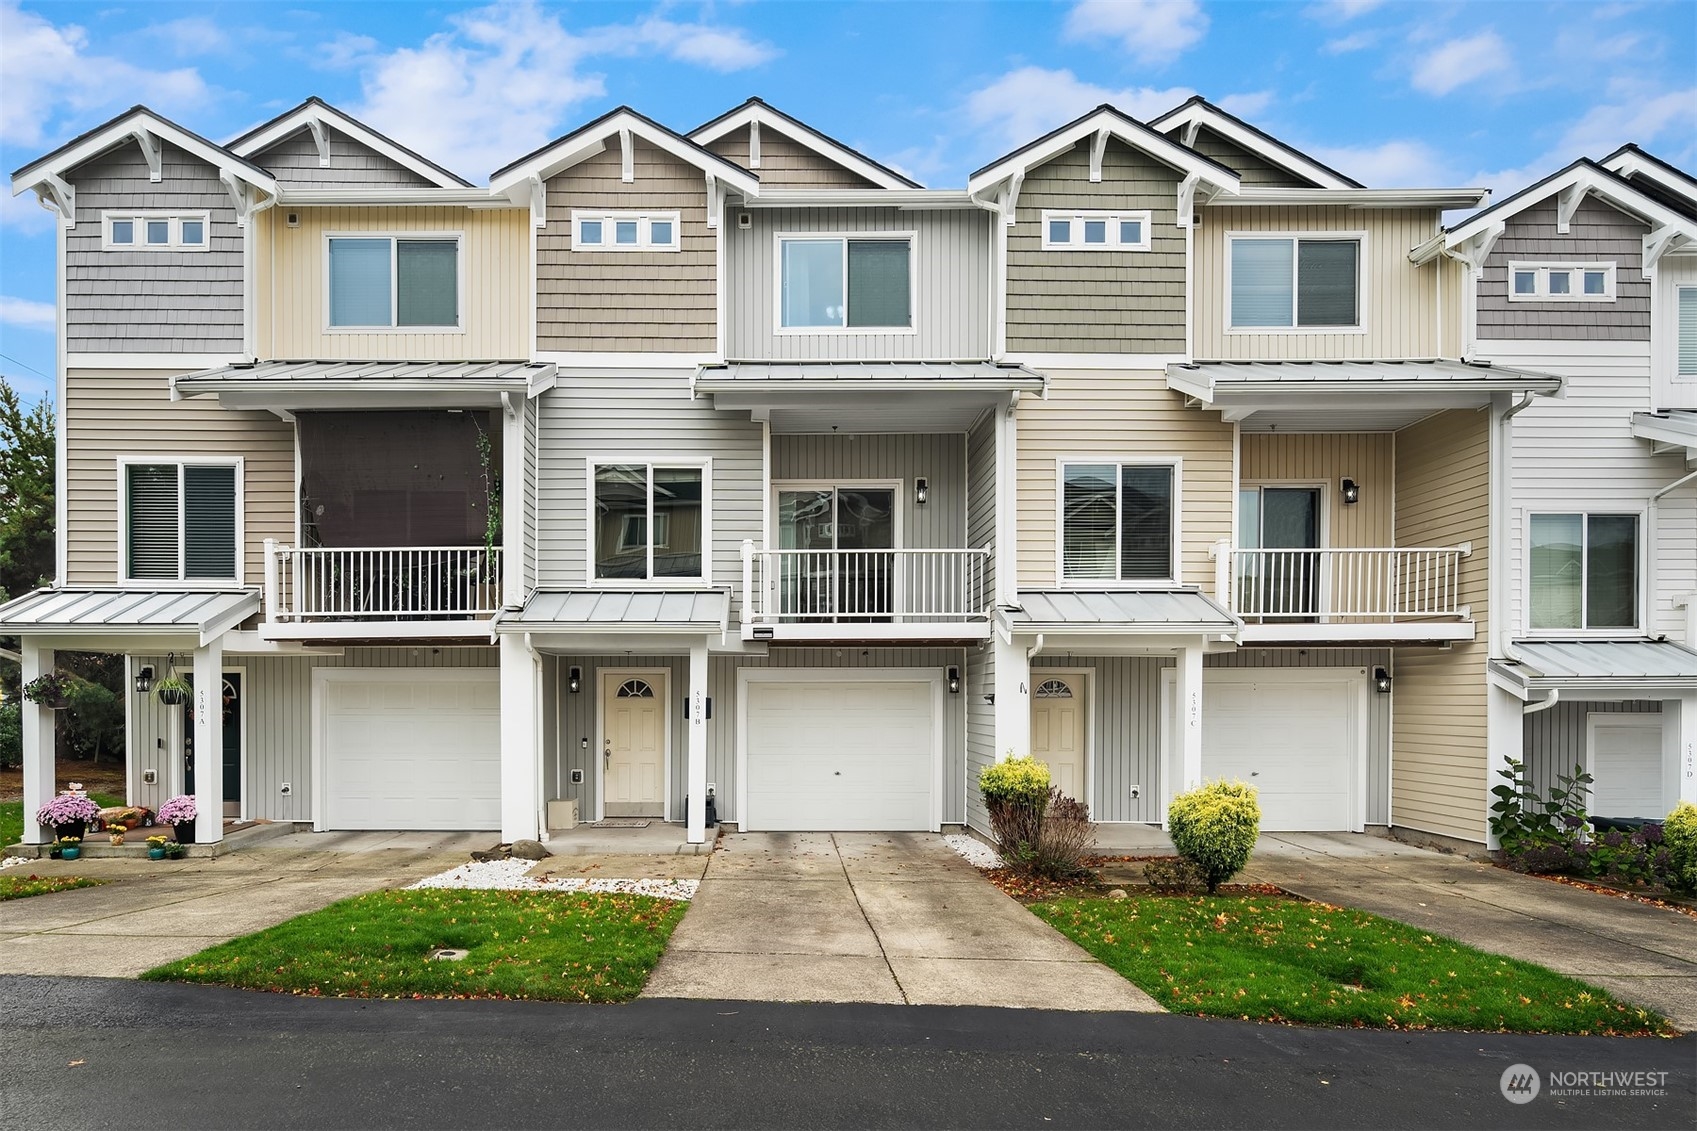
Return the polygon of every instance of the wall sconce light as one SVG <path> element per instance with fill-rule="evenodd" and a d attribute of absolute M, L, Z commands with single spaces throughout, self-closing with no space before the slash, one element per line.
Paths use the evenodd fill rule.
<path fill-rule="evenodd" d="M 995 702 L 995 693 L 986 693 L 981 697 L 985 703 L 992 706 Z"/>
<path fill-rule="evenodd" d="M 949 666 L 947 670 L 947 688 L 950 695 L 959 694 L 962 690 L 961 673 L 959 666 Z"/>
<path fill-rule="evenodd" d="M 1373 672 L 1373 679 L 1375 691 L 1381 694 L 1389 694 L 1392 689 L 1392 678 L 1385 667 L 1376 667 Z"/>
<path fill-rule="evenodd" d="M 134 683 L 135 691 L 139 694 L 146 695 L 151 691 L 154 677 L 154 668 L 150 666 L 143 666 L 136 673 Z"/>
<path fill-rule="evenodd" d="M 927 504 L 929 496 L 928 479 L 924 477 L 918 477 L 915 481 L 915 503 L 922 506 Z"/>
<path fill-rule="evenodd" d="M 1345 477 L 1340 480 L 1340 490 L 1342 501 L 1345 505 L 1352 505 L 1360 501 L 1360 486 L 1351 478 Z"/>
<path fill-rule="evenodd" d="M 571 666 L 568 670 L 567 688 L 569 693 L 576 694 L 580 692 L 582 687 L 582 669 L 578 666 Z"/>

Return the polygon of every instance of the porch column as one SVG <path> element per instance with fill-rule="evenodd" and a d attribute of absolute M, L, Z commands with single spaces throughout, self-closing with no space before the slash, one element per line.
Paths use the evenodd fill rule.
<path fill-rule="evenodd" d="M 1664 724 L 1664 740 L 1669 748 L 1666 755 L 1672 762 L 1677 779 L 1677 799 L 1697 804 L 1697 694 L 1689 693 L 1680 698 L 1663 700 Z"/>
<path fill-rule="evenodd" d="M 1167 827 L 1166 813 L 1175 795 L 1198 787 L 1202 781 L 1202 733 L 1203 651 L 1200 645 L 1184 647 L 1178 652 L 1175 686 L 1173 730 L 1167 772 L 1163 786 L 1162 827 Z"/>
<path fill-rule="evenodd" d="M 1016 638 L 1011 642 L 1005 642 L 998 636 L 994 641 L 995 656 L 994 707 L 996 746 L 994 751 L 996 760 L 1022 756 L 1030 752 L 1031 726 L 1030 661 L 1026 644 Z"/>
<path fill-rule="evenodd" d="M 687 841 L 693 844 L 705 843 L 707 839 L 705 820 L 705 800 L 707 788 L 707 725 L 706 716 L 709 658 L 707 644 L 705 640 L 691 646 L 689 664 L 688 722 L 686 791 L 687 795 Z"/>
<path fill-rule="evenodd" d="M 1497 800 L 1489 791 L 1506 782 L 1498 773 L 1507 769 L 1509 760 L 1524 760 L 1525 710 L 1529 704 L 1496 684 L 1487 684 L 1487 715 L 1486 770 L 1483 796 L 1479 799 L 1487 849 L 1496 850 L 1501 844 L 1490 830 L 1491 805 Z M 1396 824 L 1397 801 L 1401 791 L 1394 774 L 1396 762 L 1393 750 L 1392 825 Z"/>
<path fill-rule="evenodd" d="M 193 728 L 195 767 L 195 842 L 200 844 L 215 843 L 223 839 L 223 779 L 222 768 L 223 734 L 222 717 L 223 657 L 222 638 L 195 649 L 193 658 L 194 684 Z"/>
<path fill-rule="evenodd" d="M 56 792 L 55 735 L 54 713 L 50 708 L 36 705 L 26 699 L 21 702 L 22 734 L 24 828 L 21 842 L 28 844 L 46 843 L 50 838 L 35 821 L 35 812 L 52 798 Z M 55 651 L 37 646 L 29 636 L 21 638 L 21 679 L 25 684 L 55 668 Z"/>
<path fill-rule="evenodd" d="M 521 839 L 535 839 L 539 832 L 539 745 L 540 663 L 522 636 L 503 633 L 500 644 L 501 840 L 508 843 Z"/>

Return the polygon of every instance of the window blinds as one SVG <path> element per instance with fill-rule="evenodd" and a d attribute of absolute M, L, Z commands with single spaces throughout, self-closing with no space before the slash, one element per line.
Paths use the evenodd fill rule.
<path fill-rule="evenodd" d="M 849 240 L 848 245 L 848 325 L 856 327 L 908 327 L 911 323 L 910 300 L 910 244 L 905 240 Z"/>
<path fill-rule="evenodd" d="M 330 325 L 336 327 L 387 326 L 391 324 L 390 243 L 389 239 L 355 239 L 341 238 L 329 240 L 330 272 Z"/>
<path fill-rule="evenodd" d="M 1231 243 L 1231 324 L 1235 327 L 1289 327 L 1292 323 L 1292 298 L 1293 246 L 1290 239 L 1236 239 Z"/>
<path fill-rule="evenodd" d="M 172 580 L 179 579 L 179 509 L 178 466 L 173 464 L 158 465 L 130 465 L 127 470 L 127 574 L 130 578 Z"/>
<path fill-rule="evenodd" d="M 1300 326 L 1353 326 L 1358 323 L 1357 304 L 1357 268 L 1358 244 L 1355 240 L 1335 241 L 1301 240 L 1298 244 L 1297 316 Z"/>
<path fill-rule="evenodd" d="M 457 285 L 458 281 L 457 246 L 455 241 L 400 240 L 397 244 L 397 326 L 455 326 L 458 321 Z"/>
<path fill-rule="evenodd" d="M 236 498 L 235 467 L 228 465 L 186 465 L 183 469 L 183 524 L 184 538 L 183 575 L 185 579 L 228 579 L 236 576 Z"/>

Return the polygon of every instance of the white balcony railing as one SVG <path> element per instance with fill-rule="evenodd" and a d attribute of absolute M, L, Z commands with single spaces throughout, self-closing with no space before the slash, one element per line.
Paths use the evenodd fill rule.
<path fill-rule="evenodd" d="M 1470 609 L 1460 601 L 1460 563 L 1471 551 L 1470 543 L 1455 547 L 1408 548 L 1236 549 L 1223 541 L 1215 545 L 1216 595 L 1228 609 L 1250 622 L 1294 623 L 1309 622 L 1390 622 L 1437 619 L 1467 619 Z"/>
<path fill-rule="evenodd" d="M 795 624 L 860 623 L 911 624 L 988 621 L 989 595 L 987 585 L 989 549 L 757 550 L 751 540 L 743 543 L 743 620 L 751 624 Z"/>
<path fill-rule="evenodd" d="M 449 620 L 487 619 L 501 608 L 501 549 L 474 547 L 311 548 L 283 546 L 268 540 L 265 546 L 265 620 L 274 623 Z"/>

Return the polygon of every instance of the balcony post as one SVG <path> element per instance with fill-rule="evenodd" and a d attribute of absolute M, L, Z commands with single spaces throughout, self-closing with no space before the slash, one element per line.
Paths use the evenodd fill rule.
<path fill-rule="evenodd" d="M 739 622 L 745 625 L 751 624 L 756 619 L 753 609 L 753 566 L 755 550 L 754 542 L 750 539 L 744 539 L 741 544 L 742 570 L 742 583 L 741 606 L 739 613 Z"/>
<path fill-rule="evenodd" d="M 1221 539 L 1212 544 L 1209 555 L 1215 561 L 1215 598 L 1223 608 L 1232 609 L 1231 577 L 1232 573 L 1232 553 L 1230 540 Z"/>
<path fill-rule="evenodd" d="M 265 620 L 271 624 L 277 621 L 278 592 L 277 544 L 275 539 L 267 538 L 263 542 L 263 552 L 265 585 L 264 600 Z"/>

